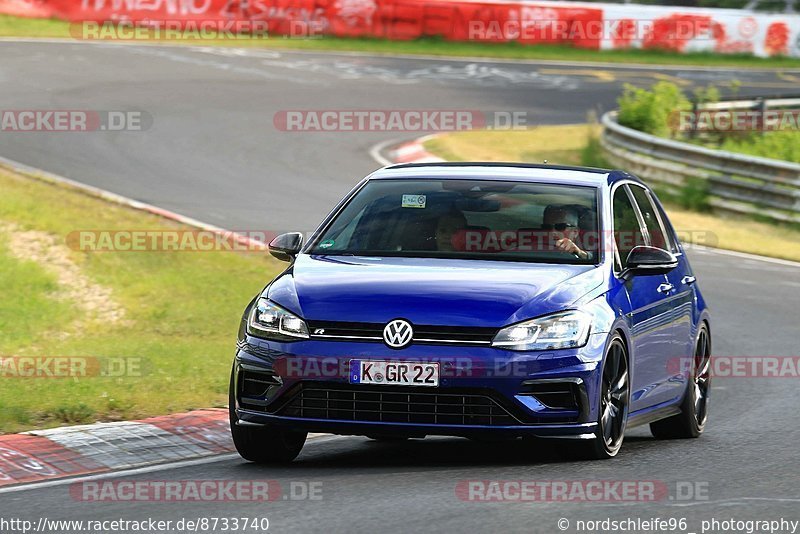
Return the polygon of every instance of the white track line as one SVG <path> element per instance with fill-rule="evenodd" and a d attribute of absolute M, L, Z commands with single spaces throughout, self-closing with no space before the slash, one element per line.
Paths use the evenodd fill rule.
<path fill-rule="evenodd" d="M 742 252 L 691 244 L 685 244 L 684 247 L 691 249 L 696 249 L 700 251 L 719 254 L 746 259 L 767 262 L 780 265 L 793 267 L 797 268 L 800 267 L 800 262 L 776 258 L 769 257 Z"/>
<path fill-rule="evenodd" d="M 227 460 L 232 460 L 239 456 L 237 453 L 227 453 L 227 454 L 177 462 L 164 464 L 164 463 L 130 469 L 115 471 L 109 471 L 92 475 L 64 478 L 11 486 L 0 488 L 0 494 L 40 489 L 75 483 L 106 479 L 115 477 L 130 476 L 158 471 L 215 463 Z"/>
<path fill-rule="evenodd" d="M 266 244 L 243 235 L 198 220 L 179 213 L 136 200 L 53 173 L 0 156 L 0 165 L 8 167 L 17 172 L 28 175 L 34 179 L 38 179 L 47 183 L 63 186 L 76 190 L 88 195 L 168 219 L 203 230 L 226 235 L 231 234 L 239 236 L 251 246 L 266 248 Z"/>
<path fill-rule="evenodd" d="M 384 167 L 390 165 L 396 163 L 384 157 L 381 153 L 385 148 L 394 144 L 398 144 L 404 141 L 397 139 L 390 139 L 392 140 L 383 141 L 372 146 L 369 150 L 369 155 L 379 164 Z"/>
<path fill-rule="evenodd" d="M 632 501 L 614 502 L 592 503 L 595 506 L 603 508 L 609 507 L 632 506 L 639 506 L 656 505 L 662 507 L 691 507 L 712 505 L 725 506 L 740 506 L 744 504 L 755 503 L 762 503 L 766 504 L 779 503 L 800 503 L 800 498 L 766 497 L 733 497 L 728 499 L 679 502 L 669 501 Z"/>
<path fill-rule="evenodd" d="M 76 483 L 131 476 L 148 473 L 216 463 L 239 459 L 244 463 L 238 453 L 227 453 L 191 460 L 184 460 L 175 462 L 161 463 L 143 467 L 106 472 L 82 476 L 62 478 L 0 488 L 0 494 L 17 492 L 61 486 Z M 345 437 L 336 435 L 321 435 L 317 437 L 311 436 L 305 446 L 326 442 Z"/>
<path fill-rule="evenodd" d="M 596 67 L 613 68 L 621 70 L 673 71 L 677 72 L 688 71 L 705 71 L 764 73 L 775 73 L 776 67 L 718 66 L 680 65 L 657 65 L 651 64 L 593 61 L 570 61 L 542 59 L 516 59 L 463 56 L 446 56 L 419 54 L 399 54 L 337 50 L 275 49 L 268 47 L 238 47 L 218 46 L 222 49 L 240 50 L 244 52 L 255 50 L 267 50 L 295 54 L 310 55 L 382 58 L 410 60 L 416 60 L 502 64 L 537 66 Z M 98 41 L 67 38 L 40 38 L 0 37 L 0 42 L 23 43 L 65 44 L 127 46 L 159 46 L 181 48 L 208 46 L 195 43 L 137 41 L 133 42 L 123 41 Z M 799 68 L 782 68 L 780 72 L 791 73 L 800 73 Z"/>

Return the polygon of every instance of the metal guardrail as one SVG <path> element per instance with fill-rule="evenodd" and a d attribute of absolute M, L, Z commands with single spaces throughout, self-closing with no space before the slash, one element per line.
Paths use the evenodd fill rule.
<path fill-rule="evenodd" d="M 603 128 L 601 143 L 606 157 L 613 166 L 625 169 L 645 180 L 653 182 L 670 192 L 678 192 L 691 177 L 708 182 L 709 202 L 715 209 L 746 215 L 756 215 L 778 221 L 800 223 L 800 164 L 713 149 L 650 135 L 618 124 L 616 111 L 605 113 L 601 120 Z M 704 106 L 703 109 L 752 109 L 798 105 L 800 98 L 726 102 L 727 108 Z"/>

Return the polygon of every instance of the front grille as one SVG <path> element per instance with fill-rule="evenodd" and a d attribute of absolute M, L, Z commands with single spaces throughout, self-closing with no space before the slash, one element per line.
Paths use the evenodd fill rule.
<path fill-rule="evenodd" d="M 413 325 L 414 334 L 411 343 L 424 344 L 454 344 L 477 345 L 490 345 L 493 338 L 497 332 L 497 328 L 477 327 L 462 327 L 427 325 Z M 351 341 L 382 341 L 385 324 L 381 323 L 367 323 L 328 321 L 310 321 L 308 325 L 311 337 L 319 339 Z"/>
<path fill-rule="evenodd" d="M 416 388 L 376 388 L 330 387 L 311 385 L 304 385 L 277 413 L 282 416 L 303 418 L 368 422 L 382 422 L 451 425 L 509 426 L 521 423 L 490 396 L 473 393 L 434 393 L 422 391 Z"/>

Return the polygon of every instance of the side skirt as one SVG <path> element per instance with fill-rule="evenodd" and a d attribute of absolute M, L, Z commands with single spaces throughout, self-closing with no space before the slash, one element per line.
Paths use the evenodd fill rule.
<path fill-rule="evenodd" d="M 658 408 L 648 408 L 629 414 L 627 425 L 627 428 L 630 428 L 647 424 L 681 413 L 681 409 L 678 405 L 672 404 L 670 405 Z"/>

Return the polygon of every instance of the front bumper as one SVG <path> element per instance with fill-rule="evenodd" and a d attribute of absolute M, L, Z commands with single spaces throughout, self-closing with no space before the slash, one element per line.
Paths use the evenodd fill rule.
<path fill-rule="evenodd" d="M 490 433 L 495 436 L 521 436 L 591 438 L 596 430 L 600 364 L 606 341 L 605 334 L 592 334 L 586 346 L 579 349 L 523 353 L 484 347 L 414 345 L 400 351 L 390 349 L 381 343 L 323 341 L 275 342 L 247 336 L 239 342 L 234 367 L 234 384 L 237 416 L 241 425 L 272 425 L 313 432 L 361 435 L 392 434 L 414 436 L 437 435 L 470 436 Z M 437 388 L 416 388 L 404 386 L 365 386 L 348 383 L 349 360 L 356 359 L 440 362 L 441 382 Z"/>

